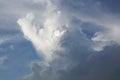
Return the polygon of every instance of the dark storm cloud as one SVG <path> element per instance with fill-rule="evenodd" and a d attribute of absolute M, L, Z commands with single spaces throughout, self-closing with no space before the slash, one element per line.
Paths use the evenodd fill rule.
<path fill-rule="evenodd" d="M 99 53 L 101 54 L 96 53 L 98 54 L 86 55 L 87 56 L 83 58 L 85 59 L 83 60 L 79 58 L 79 62 L 80 61 L 82 60 L 83 61 L 79 63 L 79 64 L 68 71 L 62 71 L 62 70 L 57 73 L 60 75 L 59 80 L 118 80 L 120 79 L 119 74 L 120 76 L 120 62 L 119 64 L 120 58 L 119 59 L 120 55 L 120 46 L 116 46 L 116 45 L 114 46 L 106 47 L 105 50 L 104 50 L 100 52 Z M 75 56 L 74 58 L 76 58 Z"/>
<path fill-rule="evenodd" d="M 100 54 L 96 54 L 92 56 L 91 57 L 89 60 L 90 70 L 89 72 L 90 76 L 90 80 L 119 80 L 120 78 L 118 75 L 119 75 L 120 71 L 119 72 L 120 68 L 120 62 L 119 64 L 120 58 L 119 59 L 120 55 L 120 48 L 119 50 L 120 46 L 116 46 L 116 45 L 114 46 L 106 47 L 102 52 L 101 50 Z"/>
<path fill-rule="evenodd" d="M 120 58 L 119 59 L 120 55 L 120 50 L 120 46 L 116 46 L 116 45 L 114 46 L 106 47 L 104 51 L 99 52 L 100 54 L 96 53 L 98 54 L 83 54 L 83 59 L 81 58 L 82 53 L 83 52 L 75 52 L 77 53 L 71 58 L 69 59 L 74 60 L 76 60 L 76 56 L 78 56 L 78 55 L 75 55 L 77 54 L 81 54 L 81 55 L 79 55 L 79 60 L 77 58 L 78 63 L 77 65 L 67 70 L 62 70 L 62 69 L 57 70 L 57 71 L 54 75 L 53 77 L 53 75 L 55 68 L 54 66 L 48 67 L 45 73 L 42 77 L 40 75 L 40 71 L 44 68 L 39 65 L 35 63 L 33 65 L 33 69 L 32 67 L 33 73 L 33 77 L 32 77 L 28 80 L 42 80 L 40 79 L 46 80 L 49 78 L 50 79 L 57 80 L 118 80 L 120 79 L 119 74 L 120 76 L 120 62 L 119 64 Z M 61 66 L 59 62 L 60 61 L 56 61 L 56 64 L 55 62 L 51 65 L 55 64 L 54 65 L 58 64 L 58 66 Z M 48 77 L 45 79 L 44 79 L 43 76 L 46 77 Z M 75 64 L 73 60 L 73 65 Z M 57 78 L 55 79 L 55 75 Z M 27 80 L 29 79 L 24 79 Z M 77 50 L 76 48 L 75 50 Z M 71 54 L 73 54 L 72 52 Z"/>

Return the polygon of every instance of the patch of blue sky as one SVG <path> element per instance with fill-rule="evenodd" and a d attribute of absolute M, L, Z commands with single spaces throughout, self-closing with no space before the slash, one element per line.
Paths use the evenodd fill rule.
<path fill-rule="evenodd" d="M 96 25 L 91 23 L 86 23 L 88 22 L 81 24 L 81 27 L 83 32 L 87 37 L 91 39 L 95 34 L 96 32 L 103 31 L 103 30 L 100 25 Z"/>
<path fill-rule="evenodd" d="M 30 65 L 32 61 L 42 60 L 36 55 L 36 52 L 34 48 L 33 49 L 33 45 L 28 41 L 24 40 L 20 42 L 10 42 L 0 45 L 0 48 L 3 50 L 0 50 L 0 56 L 4 56 L 4 55 L 8 57 L 8 58 L 4 64 L 3 63 L 4 70 L 2 67 L 0 70 L 0 80 L 18 80 L 23 76 L 26 74 L 28 74 L 30 71 Z M 10 47 L 11 46 L 13 47 Z"/>

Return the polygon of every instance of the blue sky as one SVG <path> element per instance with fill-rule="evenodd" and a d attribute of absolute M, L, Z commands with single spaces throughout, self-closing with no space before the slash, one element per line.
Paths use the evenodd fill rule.
<path fill-rule="evenodd" d="M 120 70 L 120 65 L 119 60 L 120 54 L 120 36 L 119 38 L 120 30 L 120 14 L 119 16 L 120 10 L 120 0 L 19 0 L 21 1 L 13 0 L 9 1 L 5 0 L 0 0 L 0 58 L 0 80 L 119 80 Z"/>

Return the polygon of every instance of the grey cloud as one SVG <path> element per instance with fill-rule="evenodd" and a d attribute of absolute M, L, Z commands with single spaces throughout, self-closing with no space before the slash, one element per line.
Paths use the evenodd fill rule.
<path fill-rule="evenodd" d="M 96 1 L 100 1 L 103 6 L 102 7 L 105 11 L 106 9 L 106 12 L 117 15 L 119 16 L 120 10 L 119 11 L 120 5 L 119 7 L 120 1 L 118 0 L 113 0 L 115 1 L 111 0 L 98 0 Z"/>
<path fill-rule="evenodd" d="M 120 71 L 119 56 L 120 58 L 119 50 L 119 46 L 115 46 L 117 45 L 114 46 L 106 47 L 104 50 L 96 54 L 86 55 L 83 60 L 80 57 L 79 60 L 78 65 L 75 66 L 70 69 L 66 70 L 62 70 L 62 69 L 57 71 L 56 73 L 57 74 L 53 77 L 58 76 L 58 78 L 53 78 L 51 79 L 50 77 L 48 78 L 52 80 L 79 80 L 79 79 L 84 80 L 102 80 L 100 79 L 105 80 L 116 80 L 114 79 L 118 80 L 120 79 L 119 75 Z M 38 65 L 34 64 L 35 67 L 34 68 L 36 69 L 36 73 L 37 73 L 41 70 L 39 70 L 40 67 Z M 36 80 L 40 80 L 43 78 L 39 76 L 37 77 L 35 77 L 36 75 L 34 76 Z M 50 74 L 51 73 L 53 72 L 51 70 L 50 73 L 48 73 L 49 71 L 49 69 L 48 71 L 47 73 L 51 76 L 54 76 Z M 73 60 L 77 58 L 75 56 Z M 58 63 L 60 67 L 62 65 Z M 72 65 L 76 64 L 74 63 L 70 64 Z M 52 67 L 53 69 L 54 71 L 54 67 Z M 46 80 L 48 79 L 44 79 L 42 80 Z M 37 75 L 39 75 L 38 73 Z M 45 77 L 47 77 L 46 75 Z"/>
<path fill-rule="evenodd" d="M 66 70 L 58 70 L 57 74 L 59 75 L 58 79 L 56 80 L 80 80 L 78 79 L 83 80 L 114 80 L 114 79 L 118 80 L 120 79 L 119 75 L 120 71 L 119 72 L 120 68 L 119 57 L 120 57 L 119 50 L 119 46 L 115 45 L 113 46 L 106 47 L 103 51 L 102 51 L 96 54 L 93 54 L 87 55 L 83 58 L 85 59 L 79 58 L 82 56 L 79 56 L 78 65 L 75 66 L 70 69 L 65 71 Z M 75 56 L 73 60 L 77 59 L 76 58 Z M 74 63 L 70 64 L 73 65 L 74 65 Z M 81 52 L 77 53 L 80 54 L 80 53 Z"/>
<path fill-rule="evenodd" d="M 55 21 L 54 25 L 52 23 L 52 27 L 56 25 L 57 21 L 60 22 L 60 26 L 65 27 L 66 32 L 65 33 L 59 40 L 60 45 L 56 45 L 61 47 L 66 50 L 59 50 L 57 51 L 55 46 L 52 47 L 56 49 L 54 51 L 50 49 L 51 47 L 44 48 L 43 51 L 47 51 L 48 49 L 48 53 L 43 57 L 44 59 L 46 55 L 47 57 L 51 51 L 52 51 L 53 55 L 50 57 L 53 58 L 50 62 L 45 63 L 43 60 L 43 64 L 39 63 L 34 63 L 32 64 L 31 73 L 30 75 L 23 77 L 23 80 L 71 80 L 112 80 L 110 76 L 114 74 L 118 74 L 115 70 L 119 67 L 119 63 L 114 64 L 114 61 L 117 62 L 113 56 L 117 55 L 120 56 L 116 53 L 119 53 L 119 49 L 114 46 L 106 47 L 108 48 L 103 49 L 103 47 L 107 46 L 109 45 L 104 45 L 100 42 L 96 42 L 96 46 L 94 47 L 99 47 L 99 44 L 102 44 L 102 50 L 104 51 L 97 52 L 93 49 L 94 41 L 92 41 L 90 37 L 89 39 L 87 35 L 86 37 L 87 32 L 84 32 L 85 28 L 80 26 L 83 26 L 84 23 L 90 23 L 94 25 L 96 27 L 91 27 L 92 29 L 90 30 L 97 28 L 93 34 L 92 35 L 92 36 L 96 34 L 97 32 L 101 32 L 103 34 L 107 33 L 104 31 L 107 27 L 107 30 L 111 29 L 110 22 L 114 21 L 108 20 L 109 18 L 107 18 L 108 16 L 111 19 L 110 15 L 106 16 L 106 14 L 102 11 L 100 7 L 100 3 L 93 0 L 90 1 L 86 0 L 76 0 L 76 2 L 72 0 L 68 0 L 64 1 L 65 0 L 60 0 L 60 5 L 58 0 L 57 9 L 61 11 L 60 13 L 56 14 L 58 10 L 54 11 L 54 6 L 56 9 L 56 5 L 48 8 L 48 12 L 53 10 L 53 12 L 48 14 L 46 11 L 45 19 L 48 19 L 48 22 L 53 20 L 53 22 Z M 30 35 L 25 34 L 27 29 L 26 30 L 22 29 L 24 30 L 24 34 L 33 42 L 37 37 L 37 42 L 41 44 L 43 44 L 41 39 L 41 35 L 40 38 L 38 33 L 35 38 L 35 36 L 30 37 Z M 61 18 L 57 19 L 51 18 L 51 14 L 54 14 L 54 16 L 59 15 L 57 14 L 62 14 Z M 23 20 L 25 21 L 21 21 L 21 25 L 24 25 L 21 27 L 25 28 L 24 23 L 25 25 L 26 18 L 23 18 L 18 20 Z M 27 27 L 31 30 L 32 29 L 28 27 L 34 27 L 37 25 L 32 24 L 31 25 L 32 21 L 30 23 L 28 19 L 28 23 L 29 23 Z M 49 32 L 50 29 L 42 35 L 42 38 L 46 35 L 45 39 L 49 39 L 46 33 Z M 44 46 L 41 46 L 37 44 L 36 48 L 40 47 L 39 49 Z M 58 28 L 53 31 L 60 30 Z M 37 33 L 34 31 L 30 31 L 30 33 L 32 32 Z M 97 35 L 98 40 L 102 39 L 98 37 Z M 112 66 L 113 64 L 117 66 Z M 43 32 L 45 31 L 42 28 Z M 51 25 L 51 24 L 47 24 L 47 25 Z M 40 14 L 44 14 L 44 11 L 43 13 Z M 52 32 L 48 33 L 51 34 Z M 41 18 L 44 19 L 44 17 Z M 105 20 L 107 20 L 109 21 L 105 21 Z M 104 36 L 106 37 L 105 39 L 108 37 Z M 50 16 L 50 21 L 49 19 Z M 115 51 L 118 50 L 117 52 Z"/>
<path fill-rule="evenodd" d="M 0 65 L 2 65 L 6 62 L 7 58 L 7 56 L 3 56 L 1 57 L 0 58 Z"/>
<path fill-rule="evenodd" d="M 90 79 L 93 80 L 97 80 L 95 79 L 100 80 L 102 80 L 100 79 L 105 80 L 115 80 L 113 79 L 119 80 L 120 79 L 118 75 L 119 73 L 120 66 L 119 61 L 120 53 L 119 55 L 120 50 L 119 52 L 119 46 L 113 45 L 115 46 L 106 47 L 102 52 L 101 50 L 100 54 L 98 54 L 91 56 L 90 61 L 89 59 L 90 66 L 90 70 L 89 75 L 90 73 Z"/>
<path fill-rule="evenodd" d="M 62 80 L 60 79 L 64 80 L 68 79 L 72 80 L 72 79 L 76 80 L 79 75 L 79 80 L 80 79 L 81 79 L 82 75 L 81 74 L 85 73 L 86 75 L 87 69 L 86 71 L 82 70 L 86 67 L 87 63 L 86 60 L 88 56 L 92 54 L 93 50 L 89 48 L 91 46 L 91 42 L 87 38 L 81 31 L 82 30 L 80 28 L 78 23 L 77 25 L 75 19 L 70 22 L 71 23 L 71 27 L 62 38 L 60 42 L 62 47 L 66 49 L 66 51 L 59 51 L 53 52 L 55 53 L 53 54 L 58 56 L 58 58 L 53 59 L 53 61 L 49 63 L 49 65 L 47 68 L 44 64 L 44 68 L 41 68 L 42 65 L 39 65 L 39 63 L 33 64 L 32 70 L 33 70 L 31 74 L 30 73 L 29 77 L 26 77 L 22 80 L 26 79 L 24 80 L 29 80 L 29 79 L 33 80 L 37 78 L 39 80 L 39 79 L 46 80 L 49 78 L 49 80 Z M 73 25 L 76 25 L 76 27 L 72 28 Z M 80 76 L 81 75 L 81 77 Z"/>

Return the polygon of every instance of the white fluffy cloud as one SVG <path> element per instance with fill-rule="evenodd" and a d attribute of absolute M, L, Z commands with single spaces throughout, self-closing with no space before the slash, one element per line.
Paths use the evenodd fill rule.
<path fill-rule="evenodd" d="M 46 11 L 42 14 L 46 14 L 44 16 L 44 18 L 42 26 L 38 25 L 36 25 L 38 24 L 34 22 L 34 19 L 35 17 L 33 13 L 28 13 L 25 18 L 22 18 L 18 20 L 18 23 L 21 27 L 23 34 L 24 32 L 25 37 L 31 41 L 38 51 L 42 53 L 42 54 L 45 58 L 45 60 L 50 61 L 52 60 L 53 53 L 56 49 L 60 49 L 59 43 L 60 39 L 65 32 L 66 32 L 62 26 L 63 24 L 61 25 L 59 20 L 60 18 L 60 11 L 57 10 L 57 7 L 56 7 L 49 2 L 48 4 L 47 2 Z"/>

